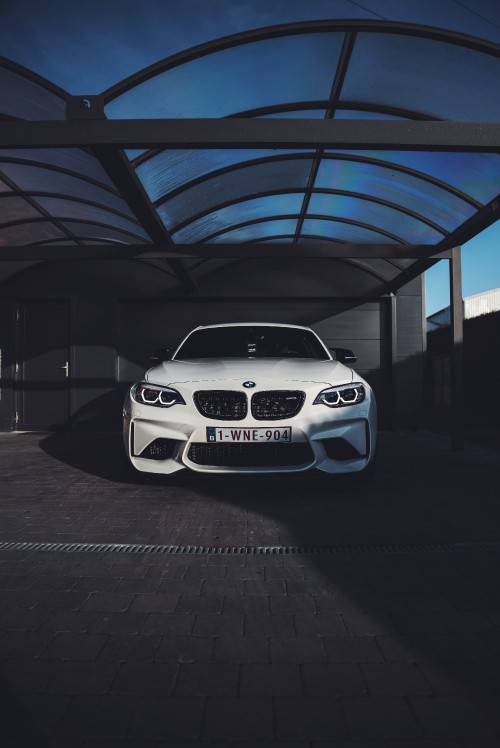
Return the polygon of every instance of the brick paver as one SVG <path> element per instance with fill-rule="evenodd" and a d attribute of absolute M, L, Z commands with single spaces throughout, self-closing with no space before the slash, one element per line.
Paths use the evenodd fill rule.
<path fill-rule="evenodd" d="M 1 748 L 187 748 L 423 748 L 496 748 L 500 743 L 500 723 L 496 707 L 500 693 L 500 552 L 464 550 L 456 553 L 366 553 L 274 555 L 74 553 L 0 549 L 0 666 L 2 694 Z M 289 479 L 230 480 L 192 478 L 133 480 L 124 472 L 119 435 L 31 435 L 0 435 L 0 541 L 59 541 L 209 545 L 390 546 L 395 544 L 462 543 L 500 540 L 499 458 L 486 453 L 452 455 L 440 441 L 424 434 L 381 435 L 381 470 L 370 485 L 312 475 Z"/>

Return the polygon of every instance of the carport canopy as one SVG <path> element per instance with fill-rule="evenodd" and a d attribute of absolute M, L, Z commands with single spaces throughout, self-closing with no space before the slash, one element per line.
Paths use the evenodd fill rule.
<path fill-rule="evenodd" d="M 313 21 L 253 30 L 204 44 L 158 62 L 97 95 L 72 96 L 36 74 L 5 59 L 0 60 L 0 248 L 4 278 L 12 262 L 79 257 L 141 257 L 166 266 L 190 294 L 203 287 L 204 276 L 237 261 L 299 260 L 307 273 L 332 271 L 332 295 L 367 298 L 392 292 L 498 218 L 500 185 L 500 100 L 497 94 L 500 75 L 500 45 L 461 34 L 410 24 L 363 21 Z"/>

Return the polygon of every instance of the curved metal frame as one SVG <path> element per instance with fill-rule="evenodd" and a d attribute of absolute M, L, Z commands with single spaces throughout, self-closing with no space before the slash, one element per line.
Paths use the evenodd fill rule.
<path fill-rule="evenodd" d="M 291 243 L 295 235 L 281 234 L 283 235 L 272 235 L 244 242 L 242 244 L 254 244 L 263 243 L 282 238 L 290 240 Z M 348 245 L 349 242 L 339 239 L 333 239 L 326 237 L 320 237 L 316 235 L 302 234 L 300 239 L 307 239 L 320 242 L 327 242 L 338 245 L 339 244 Z M 377 259 L 382 262 L 392 265 L 400 271 L 404 270 L 404 268 L 398 261 L 393 258 L 385 258 L 375 257 L 372 259 Z M 351 259 L 352 264 L 357 264 L 358 261 Z M 347 260 L 349 258 L 342 258 Z"/>
<path fill-rule="evenodd" d="M 0 55 L 0 67 L 7 69 L 45 89 L 57 96 L 66 102 L 70 95 L 63 89 L 47 79 L 33 71 L 11 60 Z"/>
<path fill-rule="evenodd" d="M 128 214 L 105 204 L 84 198 L 56 192 L 44 192 L 40 190 L 24 190 L 19 187 L 16 182 L 2 172 L 1 167 L 2 163 L 12 163 L 30 167 L 34 169 L 44 169 L 69 176 L 97 188 L 101 189 L 125 202 L 122 195 L 109 185 L 99 182 L 91 177 L 60 166 L 34 160 L 0 155 L 0 174 L 0 178 L 9 186 L 11 191 L 0 194 L 0 198 L 14 195 L 23 199 L 41 214 L 47 222 L 52 222 L 56 228 L 64 234 L 67 239 L 75 240 L 78 245 L 79 241 L 62 222 L 72 219 L 61 218 L 49 212 L 33 199 L 39 196 L 70 200 L 83 205 L 88 205 L 119 216 L 143 229 L 141 225 L 132 211 Z M 122 228 L 112 225 L 108 226 L 114 230 L 124 232 Z M 8 224 L 2 224 L 0 228 L 8 227 Z M 87 219 L 73 219 L 85 222 Z M 138 238 L 134 233 L 129 235 Z M 140 241 L 146 241 L 141 236 Z M 19 223 L 27 222 L 26 220 Z"/>
<path fill-rule="evenodd" d="M 69 239 L 72 239 L 71 232 L 61 223 L 53 219 L 49 212 L 33 200 L 20 189 L 15 182 L 1 172 L 0 175 L 3 181 L 11 188 L 12 194 L 23 199 L 43 217 L 45 217 L 45 220 L 51 223 Z M 9 193 L 2 193 L 4 197 L 11 195 L 10 191 Z"/>
<path fill-rule="evenodd" d="M 363 222 L 355 221 L 341 217 L 318 214 L 311 214 L 308 218 L 346 224 L 371 231 L 392 240 L 398 244 L 407 245 L 408 243 L 400 237 L 383 229 L 377 228 L 369 224 Z M 266 219 L 256 219 L 252 221 L 245 222 L 246 226 L 262 222 L 265 220 L 280 220 L 285 216 L 279 215 L 278 216 L 266 217 Z M 236 229 L 236 227 L 232 226 L 215 233 L 219 236 L 228 233 Z M 205 244 L 209 244 L 209 238 L 207 237 L 196 243 Z M 298 219 L 300 217 L 296 214 L 290 218 Z M 323 237 L 319 235 L 316 237 L 321 240 Z"/>
<path fill-rule="evenodd" d="M 365 32 L 415 36 L 442 41 L 473 49 L 500 58 L 500 49 L 498 45 L 464 34 L 422 25 L 396 22 L 361 20 L 331 20 L 311 21 L 277 25 L 238 33 L 204 43 L 165 58 L 139 71 L 104 91 L 102 95 L 107 103 L 147 80 L 170 69 L 212 53 L 243 44 L 280 37 L 313 33 L 338 32 Z"/>
<path fill-rule="evenodd" d="M 106 104 L 149 79 L 168 70 L 204 56 L 242 45 L 280 37 L 328 32 L 344 34 L 343 50 L 337 65 L 330 97 L 325 106 L 326 117 L 332 116 L 336 109 L 353 109 L 376 112 L 378 106 L 344 101 L 339 105 L 343 79 L 357 33 L 378 33 L 410 36 L 430 39 L 470 49 L 496 58 L 500 58 L 500 46 L 468 35 L 415 24 L 381 21 L 356 20 L 338 21 L 325 20 L 285 24 L 235 34 L 191 48 L 151 65 L 105 91 L 103 97 Z M 410 215 L 446 235 L 444 231 L 423 216 L 379 198 L 341 191 L 315 190 L 315 181 L 321 158 L 334 158 L 371 163 L 405 173 L 444 189 L 480 211 L 484 208 L 479 202 L 455 188 L 430 176 L 399 165 L 360 156 L 327 153 L 318 150 L 314 153 L 302 154 L 302 158 L 312 158 L 313 163 L 294 240 L 299 241 L 303 222 L 306 218 L 310 198 L 316 192 L 329 192 L 333 194 L 347 194 L 355 198 L 371 200 Z M 37 193 L 25 193 L 21 190 L 12 188 L 14 193 L 21 196 L 40 213 L 41 218 L 7 223 L 3 227 L 29 222 L 49 221 L 66 234 L 68 230 L 57 222 L 79 222 L 111 229 L 123 234 L 134 235 L 117 227 L 83 219 L 61 219 L 51 216 L 30 199 Z M 64 101 L 69 100 L 67 92 L 16 63 L 0 58 L 0 65 L 31 81 Z M 19 159 L 20 163 L 61 172 L 90 183 L 123 199 L 119 192 L 82 174 L 48 164 Z M 323 102 L 302 102 L 291 105 L 279 105 L 227 116 L 261 116 L 265 113 L 273 113 L 311 108 L 311 103 L 323 106 Z M 241 162 L 236 165 L 212 172 L 162 197 L 155 207 L 186 189 L 220 174 L 247 166 L 252 162 Z M 178 225 L 176 231 L 201 217 L 225 206 L 262 196 L 295 193 L 295 189 L 250 195 L 211 208 Z M 379 107 L 381 112 L 413 119 L 435 119 L 418 113 L 392 107 Z M 102 204 L 80 198 L 70 197 L 77 202 L 91 205 L 123 217 L 133 223 L 138 223 L 134 218 Z M 328 220 L 339 220 L 381 233 L 378 229 L 355 221 L 327 216 L 313 216 Z M 134 162 L 134 167 L 144 163 L 155 154 L 149 151 Z M 214 234 L 224 233 L 237 228 L 237 224 Z M 52 193 L 43 193 L 64 199 L 68 196 Z M 80 241 L 69 234 L 66 239 Z M 290 154 L 288 158 L 297 158 L 298 154 Z M 277 220 L 276 215 L 265 220 Z M 466 226 L 471 219 L 460 224 Z M 324 241 L 329 241 L 323 237 L 317 237 Z M 457 230 L 451 233 L 452 239 Z"/>
<path fill-rule="evenodd" d="M 54 217 L 48 218 L 42 215 L 40 218 L 33 218 L 7 222 L 7 223 L 1 225 L 0 230 L 21 225 L 34 224 L 42 222 L 52 222 L 58 229 L 59 227 L 58 222 L 67 223 L 77 223 L 109 229 L 130 237 L 131 237 L 140 243 L 147 244 L 149 243 L 144 240 L 144 238 L 133 233 L 104 223 L 76 218 Z M 65 239 L 75 239 L 74 235 L 67 235 Z"/>
<path fill-rule="evenodd" d="M 385 114 L 402 119 L 408 119 L 418 121 L 442 121 L 437 118 L 432 118 L 415 111 L 380 105 L 346 101 L 337 104 L 336 111 L 358 111 L 371 112 L 379 114 Z M 300 102 L 288 104 L 283 104 L 235 113 L 222 118 L 224 119 L 261 117 L 286 112 L 306 110 L 326 110 L 329 105 L 329 100 L 322 101 Z M 153 148 L 130 160 L 135 169 L 157 155 L 167 150 L 167 148 Z"/>
<path fill-rule="evenodd" d="M 251 200 L 279 195 L 294 194 L 300 194 L 304 192 L 304 188 L 295 188 L 291 187 L 280 190 L 266 191 L 236 198 L 232 200 L 222 202 L 179 223 L 169 230 L 175 242 L 175 234 L 192 223 L 219 210 Z M 333 194 L 347 195 L 357 199 L 366 200 L 384 205 L 416 219 L 436 230 L 446 238 L 448 232 L 407 209 L 376 198 L 370 198 L 359 193 L 350 193 L 322 188 L 311 192 L 322 194 Z M 318 217 L 341 221 L 373 230 L 395 240 L 399 243 L 406 244 L 405 240 L 391 233 L 379 228 L 372 228 L 368 225 L 354 220 L 342 219 L 341 217 L 321 216 L 311 214 L 306 217 Z M 237 224 L 230 227 L 224 228 L 220 233 L 232 230 Z M 275 220 L 277 215 L 265 217 L 269 220 Z M 257 222 L 262 219 L 255 219 L 248 222 Z M 206 238 L 200 241 L 205 242 Z"/>
<path fill-rule="evenodd" d="M 14 194 L 26 200 L 29 198 L 45 197 L 74 202 L 96 208 L 113 214 L 125 219 L 142 227 L 134 215 L 125 213 L 115 208 L 110 207 L 104 204 L 87 199 L 69 195 L 63 193 L 36 191 L 20 191 Z M 12 193 L 9 192 L 5 193 L 0 193 L 0 201 L 4 198 L 13 197 Z M 33 206 L 40 210 L 46 210 L 41 206 L 33 201 Z"/>
<path fill-rule="evenodd" d="M 112 186 L 99 181 L 89 176 L 58 165 L 45 162 L 41 162 L 34 159 L 6 156 L 2 155 L 2 151 L 0 149 L 0 164 L 5 163 L 17 164 L 57 172 L 81 180 L 106 191 L 123 200 L 121 193 L 116 189 L 116 185 Z M 94 158 L 93 154 L 89 154 Z"/>
<path fill-rule="evenodd" d="M 157 208 L 174 197 L 202 183 L 240 169 L 267 163 L 291 160 L 314 160 L 315 156 L 314 152 L 297 151 L 273 156 L 262 157 L 239 162 L 211 171 L 199 176 L 167 193 L 153 203 L 154 207 Z M 322 158 L 330 160 L 352 161 L 376 166 L 393 171 L 397 171 L 438 187 L 478 209 L 483 207 L 480 202 L 449 184 L 431 176 L 408 167 L 379 159 L 348 154 L 324 152 Z"/>
<path fill-rule="evenodd" d="M 273 113 L 311 108 L 325 108 L 325 117 L 331 117 L 338 107 L 343 83 L 358 32 L 387 33 L 431 39 L 473 49 L 481 53 L 500 57 L 500 48 L 496 45 L 467 35 L 414 24 L 406 24 L 382 21 L 311 21 L 276 26 L 236 34 L 203 44 L 172 56 L 146 68 L 104 92 L 103 97 L 107 103 L 136 86 L 168 70 L 204 56 L 237 46 L 274 38 L 294 35 L 331 32 L 344 34 L 343 46 L 334 76 L 331 93 L 328 101 L 303 102 L 249 110 L 228 116 L 260 116 Z M 298 241 L 308 209 L 321 159 L 325 154 L 321 150 L 316 152 L 305 194 L 294 240 Z M 380 107 L 386 113 L 416 119 L 437 119 L 418 112 L 388 107 Z M 478 202 L 437 180 L 428 177 L 429 181 L 465 200 L 477 209 L 481 207 Z M 154 204 L 158 207 L 176 194 L 211 177 L 205 175 L 164 196 Z M 342 101 L 342 109 L 352 108 L 376 111 L 378 106 L 365 103 L 361 105 Z M 402 209 L 408 214 L 430 226 L 441 234 L 446 235 L 436 224 L 423 216 Z M 135 167 L 146 162 L 160 151 L 156 150 L 141 155 L 134 163 Z M 208 173 L 212 176 L 229 172 L 231 167 Z M 242 161 L 236 168 L 242 168 L 250 163 Z M 173 229 L 172 233 L 183 227 L 185 223 Z M 188 222 L 196 220 L 202 215 L 198 214 Z M 413 173 L 403 168 L 400 172 Z M 400 211 L 400 206 L 390 205 Z"/>
<path fill-rule="evenodd" d="M 370 104 L 366 102 L 351 102 L 347 100 L 337 103 L 336 110 L 341 111 L 345 110 L 352 111 L 362 111 L 388 115 L 403 119 L 409 119 L 423 121 L 440 121 L 440 118 L 434 117 L 429 117 L 417 111 L 385 105 L 377 104 Z M 229 115 L 225 118 L 248 118 L 268 116 L 274 114 L 304 110 L 326 110 L 330 103 L 328 99 L 323 101 L 298 102 L 294 104 L 282 104 L 249 110 Z"/>
<path fill-rule="evenodd" d="M 346 258 L 329 258 L 329 262 L 336 262 L 349 265 L 381 281 L 384 285 L 388 283 L 388 279 L 379 273 L 359 264 L 354 260 Z M 204 277 L 216 275 L 216 274 L 229 266 L 232 266 L 249 262 L 252 258 L 247 257 L 245 258 L 241 258 L 227 262 L 222 267 L 218 267 L 208 271 Z"/>
<path fill-rule="evenodd" d="M 108 239 L 104 239 L 94 240 L 87 237 L 75 237 L 68 237 L 57 239 L 48 239 L 32 242 L 31 242 L 25 246 L 51 246 L 54 244 L 58 244 L 66 241 L 69 239 L 77 244 L 77 238 L 80 242 L 84 243 L 88 241 L 98 241 L 99 245 L 109 244 L 118 245 L 122 245 L 127 246 L 124 242 L 120 242 L 119 240 Z"/>

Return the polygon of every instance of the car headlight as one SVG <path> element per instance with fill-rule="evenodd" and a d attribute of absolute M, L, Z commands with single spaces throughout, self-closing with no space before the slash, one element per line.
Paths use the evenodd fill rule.
<path fill-rule="evenodd" d="M 176 404 L 186 404 L 180 393 L 171 388 L 148 384 L 144 382 L 134 385 L 131 389 L 131 395 L 134 400 L 139 403 L 158 407 L 167 408 L 171 407 Z"/>
<path fill-rule="evenodd" d="M 323 404 L 333 408 L 342 407 L 358 404 L 364 400 L 366 395 L 365 388 L 360 382 L 328 388 L 319 393 L 313 404 Z"/>

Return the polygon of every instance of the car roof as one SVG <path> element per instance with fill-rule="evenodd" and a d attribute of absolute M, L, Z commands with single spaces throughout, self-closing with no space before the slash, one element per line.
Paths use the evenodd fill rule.
<path fill-rule="evenodd" d="M 240 322 L 234 323 L 222 323 L 210 325 L 206 325 L 198 326 L 195 330 L 206 329 L 233 327 L 277 327 L 304 330 L 310 330 L 310 327 L 289 324 L 270 322 Z"/>

